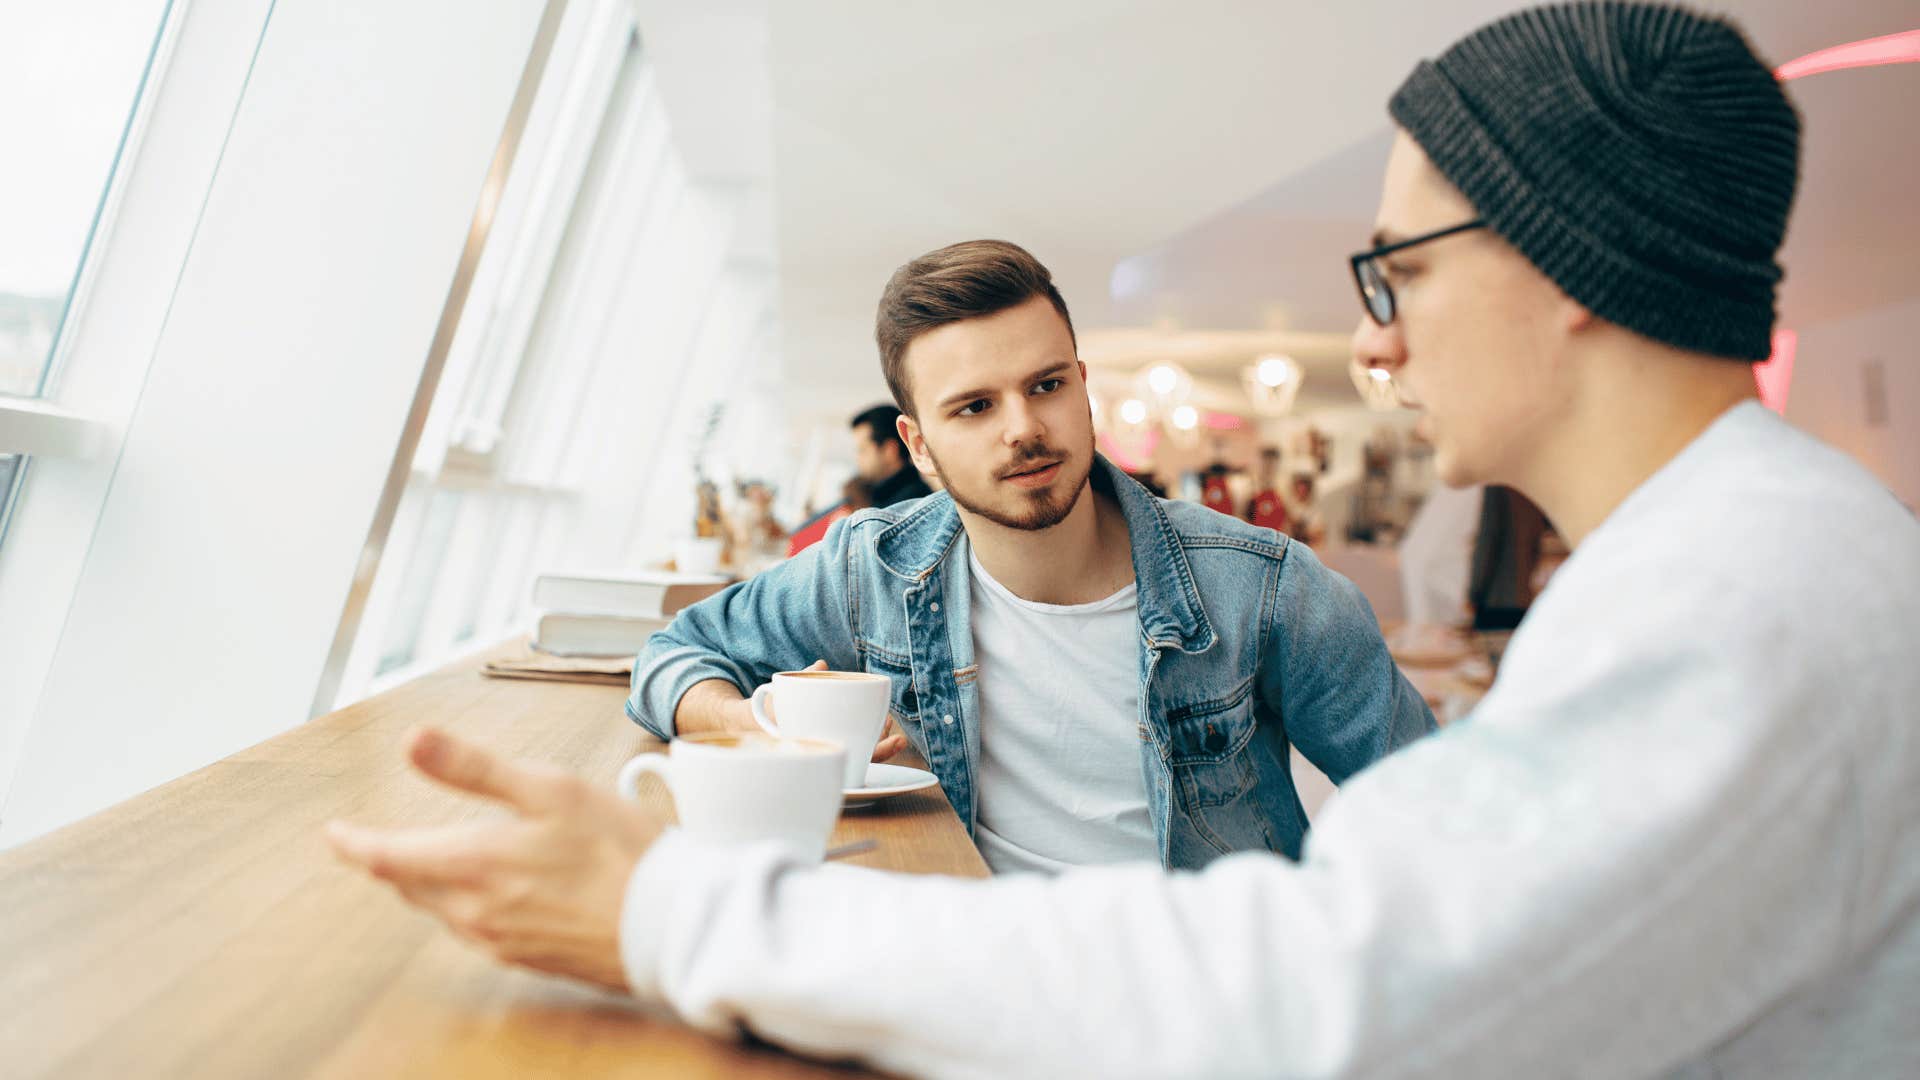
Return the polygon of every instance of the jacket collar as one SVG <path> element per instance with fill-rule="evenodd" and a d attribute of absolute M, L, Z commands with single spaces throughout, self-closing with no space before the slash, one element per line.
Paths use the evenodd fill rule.
<path fill-rule="evenodd" d="M 1121 509 L 1130 537 L 1141 627 L 1151 647 L 1173 647 L 1189 653 L 1205 652 L 1218 640 L 1203 609 L 1180 536 L 1157 498 L 1101 455 L 1096 453 L 1090 479 L 1094 489 L 1112 496 Z M 876 541 L 876 554 L 884 567 L 897 576 L 916 583 L 925 580 L 951 556 L 964 529 L 951 497 L 943 492 L 921 501 L 905 516 L 882 531 Z"/>

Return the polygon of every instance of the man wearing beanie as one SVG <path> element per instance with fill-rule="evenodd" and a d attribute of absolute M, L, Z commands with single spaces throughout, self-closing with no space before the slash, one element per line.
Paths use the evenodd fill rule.
<path fill-rule="evenodd" d="M 605 843 L 590 870 L 514 868 L 523 904 L 575 912 L 569 934 L 515 943 L 518 954 L 669 1007 L 691 1023 L 913 1074 L 967 1076 L 1599 1076 L 1867 1077 L 1920 1075 L 1920 675 L 1920 525 L 1853 462 L 1788 427 L 1754 401 L 1750 362 L 1766 355 L 1798 152 L 1798 119 L 1768 70 L 1729 23 L 1666 6 L 1586 3 L 1526 10 L 1482 28 L 1412 74 L 1389 107 L 1400 132 L 1386 175 L 1373 246 L 1351 262 L 1365 312 L 1354 349 L 1421 406 L 1447 482 L 1511 484 L 1535 500 L 1577 548 L 1513 639 L 1496 684 L 1473 716 L 1370 767 L 1324 805 L 1301 861 L 1238 854 L 1186 875 L 1138 865 L 968 883 L 792 864 L 774 850 L 725 850 L 670 832 L 655 842 Z M 363 839 L 352 852 L 438 912 L 486 913 L 487 883 L 447 887 L 430 867 L 459 853 L 407 836 Z M 435 773 L 470 788 L 561 782 L 455 743 Z M 581 786 L 560 803 L 601 836 L 646 835 L 627 806 Z"/>

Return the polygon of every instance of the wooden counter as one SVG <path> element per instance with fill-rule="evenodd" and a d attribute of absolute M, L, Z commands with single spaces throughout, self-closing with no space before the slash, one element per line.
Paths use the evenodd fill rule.
<path fill-rule="evenodd" d="M 770 1050 L 711 1039 L 618 997 L 565 981 L 499 966 L 403 903 L 392 891 L 337 864 L 319 832 L 334 816 L 369 825 L 421 825 L 504 812 L 445 792 L 407 769 L 400 738 L 413 723 L 430 722 L 512 754 L 555 762 L 608 786 L 631 754 L 662 747 L 623 717 L 618 687 L 490 679 L 479 674 L 480 656 L 312 722 L 0 856 L 0 1072 L 6 1076 L 291 1077 L 609 1075 L 695 1077 L 781 1077 L 847 1073 Z M 987 870 L 943 797 L 936 789 L 845 813 L 832 843 L 875 837 L 879 847 L 848 862 L 903 871 L 985 877 Z M 651 810 L 666 815 L 668 799 L 660 785 L 646 785 Z"/>

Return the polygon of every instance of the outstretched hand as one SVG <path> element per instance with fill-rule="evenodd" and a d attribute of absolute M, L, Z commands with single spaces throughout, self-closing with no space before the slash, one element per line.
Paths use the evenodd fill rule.
<path fill-rule="evenodd" d="M 628 989 L 617 946 L 620 914 L 629 875 L 660 829 L 636 807 L 555 767 L 505 759 L 478 745 L 432 728 L 417 728 L 407 736 L 407 755 L 416 769 L 448 787 L 504 803 L 516 813 L 514 819 L 412 829 L 371 829 L 333 820 L 326 827 L 326 838 L 340 859 L 392 885 L 407 902 L 441 919 L 457 934 L 509 963 L 576 978 L 618 990 Z"/>

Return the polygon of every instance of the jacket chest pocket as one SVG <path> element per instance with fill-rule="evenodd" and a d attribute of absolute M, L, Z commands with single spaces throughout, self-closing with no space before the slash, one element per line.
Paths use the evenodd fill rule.
<path fill-rule="evenodd" d="M 1255 729 L 1251 678 L 1222 698 L 1171 708 L 1166 715 L 1168 763 L 1183 804 L 1195 810 L 1227 805 L 1243 797 L 1254 785 L 1258 777 L 1245 751 Z"/>
<path fill-rule="evenodd" d="M 892 715 L 905 723 L 917 720 L 920 709 L 919 694 L 914 684 L 911 659 L 866 643 L 861 644 L 866 672 L 888 676 L 891 683 L 889 708 Z"/>

